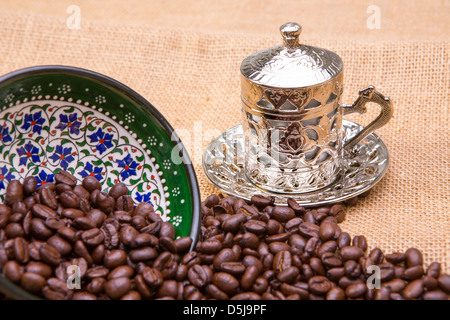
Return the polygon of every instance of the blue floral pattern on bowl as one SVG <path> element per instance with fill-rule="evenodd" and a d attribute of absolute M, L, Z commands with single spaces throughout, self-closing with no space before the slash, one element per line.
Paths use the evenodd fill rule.
<path fill-rule="evenodd" d="M 136 202 L 149 202 L 155 207 L 155 211 L 164 217 L 168 218 L 169 211 L 163 184 L 162 174 L 152 160 L 150 151 L 143 148 L 134 136 L 116 121 L 99 111 L 73 102 L 49 100 L 43 100 L 30 103 L 24 103 L 8 108 L 0 113 L 0 155 L 9 162 L 0 163 L 0 197 L 5 193 L 5 182 L 18 178 L 23 178 L 28 175 L 35 175 L 39 186 L 49 182 L 54 182 L 54 174 L 60 169 L 67 170 L 82 178 L 88 175 L 94 176 L 106 186 L 105 191 L 117 182 L 123 182 L 129 187 L 132 196 Z"/>

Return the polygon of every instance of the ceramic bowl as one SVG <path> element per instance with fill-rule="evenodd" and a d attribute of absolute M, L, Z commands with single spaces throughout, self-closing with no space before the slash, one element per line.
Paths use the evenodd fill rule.
<path fill-rule="evenodd" d="M 62 169 L 69 171 L 80 180 L 89 174 L 102 182 L 105 191 L 119 181 L 127 185 L 135 202 L 150 202 L 161 217 L 175 226 L 177 236 L 189 236 L 196 241 L 200 224 L 200 196 L 197 179 L 189 157 L 181 142 L 168 122 L 148 101 L 128 87 L 108 77 L 92 71 L 66 66 L 37 66 L 16 71 L 0 77 L 0 202 L 3 202 L 7 184 L 13 179 L 21 180 L 30 175 L 36 176 L 39 185 L 54 181 L 55 172 Z M 0 277 L 0 283 L 6 280 Z"/>

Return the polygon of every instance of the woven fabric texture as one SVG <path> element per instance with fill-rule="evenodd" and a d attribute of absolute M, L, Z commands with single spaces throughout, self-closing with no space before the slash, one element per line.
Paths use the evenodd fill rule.
<path fill-rule="evenodd" d="M 217 190 L 207 180 L 201 166 L 201 157 L 204 149 L 214 136 L 240 122 L 240 90 L 239 67 L 242 60 L 255 51 L 279 44 L 281 40 L 277 30 L 280 24 L 294 18 L 292 14 L 285 18 L 278 8 L 274 17 L 261 19 L 266 22 L 259 32 L 253 24 L 251 30 L 241 21 L 241 29 L 223 20 L 218 27 L 202 30 L 200 22 L 187 9 L 186 17 L 191 20 L 191 28 L 185 28 L 179 16 L 164 10 L 166 21 L 156 14 L 154 23 L 145 24 L 140 14 L 134 24 L 131 19 L 121 22 L 118 13 L 108 21 L 82 19 L 82 29 L 74 30 L 67 28 L 64 14 L 57 16 L 49 8 L 49 14 L 22 10 L 0 12 L 0 74 L 35 65 L 58 64 L 80 67 L 103 73 L 129 86 L 141 94 L 159 110 L 178 131 L 192 158 L 199 181 L 203 198 Z M 395 109 L 394 117 L 389 124 L 377 131 L 390 151 L 391 165 L 384 179 L 374 188 L 369 196 L 347 209 L 347 217 L 341 227 L 352 235 L 366 235 L 370 248 L 378 247 L 388 252 L 403 251 L 409 247 L 416 247 L 424 251 L 426 264 L 435 261 L 442 262 L 445 272 L 450 272 L 450 224 L 449 55 L 448 26 L 439 20 L 448 16 L 448 3 L 439 1 L 447 11 L 436 12 L 420 21 L 421 26 L 431 25 L 429 32 L 413 29 L 407 32 L 398 23 L 399 32 L 394 36 L 378 37 L 364 36 L 368 31 L 354 31 L 355 37 L 349 36 L 355 27 L 349 23 L 350 31 L 342 31 L 335 40 L 333 31 L 324 37 L 311 26 L 312 33 L 302 42 L 336 51 L 342 58 L 345 66 L 345 89 L 341 102 L 352 103 L 360 89 L 372 84 L 393 101 Z M 364 116 L 352 115 L 347 118 L 365 125 L 377 114 L 377 108 L 373 108 Z M 259 5 L 257 10 L 249 13 L 253 22 L 264 10 Z M 326 9 L 326 1 L 321 1 L 317 11 Z M 396 15 L 387 10 L 387 19 L 395 19 Z M 244 6 L 235 4 L 235 11 L 245 10 Z M 417 10 L 416 17 L 423 17 L 424 11 Z M 414 11 L 409 7 L 410 18 L 414 18 Z M 403 22 L 410 21 L 398 13 Z M 312 23 L 320 18 L 316 17 L 308 20 Z M 214 25 L 212 21 L 207 21 L 208 26 Z M 193 10 L 200 10 L 196 5 Z M 218 9 L 216 15 L 221 17 Z"/>

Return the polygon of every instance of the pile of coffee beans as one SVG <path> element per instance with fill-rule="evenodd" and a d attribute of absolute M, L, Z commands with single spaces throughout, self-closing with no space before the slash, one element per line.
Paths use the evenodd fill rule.
<path fill-rule="evenodd" d="M 259 196 L 253 196 L 250 203 L 231 197 L 223 197 L 212 195 L 205 200 L 202 209 L 202 231 L 201 238 L 197 245 L 197 250 L 187 254 L 182 261 L 187 264 L 199 264 L 189 286 L 195 298 L 231 299 L 324 300 L 360 299 L 375 300 L 401 300 L 405 299 L 448 300 L 450 292 L 450 276 L 441 272 L 441 264 L 431 263 L 425 271 L 423 264 L 423 255 L 418 249 L 411 248 L 402 253 L 385 254 L 377 247 L 368 252 L 368 242 L 362 234 L 352 238 L 347 232 L 342 231 L 338 224 L 345 219 L 345 207 L 339 204 L 311 209 L 305 209 L 292 199 L 288 199 L 288 206 L 274 206 L 273 199 Z M 378 276 L 380 286 L 376 287 L 374 276 Z"/>
<path fill-rule="evenodd" d="M 134 204 L 125 185 L 119 183 L 105 193 L 97 179 L 87 176 L 79 186 L 76 180 L 69 172 L 61 171 L 55 175 L 56 184 L 48 183 L 36 190 L 36 179 L 27 177 L 22 184 L 17 181 L 10 182 L 7 188 L 5 204 L 0 205 L 0 266 L 5 276 L 31 293 L 50 299 L 180 299 L 187 300 L 210 299 L 318 300 L 365 299 L 373 300 L 434 299 L 450 299 L 450 276 L 441 272 L 440 263 L 432 263 L 424 270 L 422 253 L 413 247 L 404 252 L 386 254 L 376 247 L 369 252 L 366 238 L 361 235 L 353 237 L 341 230 L 339 223 L 345 219 L 345 208 L 342 204 L 306 209 L 290 198 L 287 206 L 275 206 L 273 198 L 255 195 L 249 202 L 236 198 L 212 194 L 202 204 L 201 232 L 195 250 L 189 251 L 193 241 L 188 237 L 175 239 L 174 227 L 160 218 L 149 203 Z M 69 289 L 67 268 L 74 265 L 80 268 L 81 289 Z"/>
<path fill-rule="evenodd" d="M 177 274 L 181 254 L 188 252 L 193 241 L 188 237 L 175 239 L 175 229 L 172 224 L 163 221 L 159 215 L 155 213 L 151 204 L 145 202 L 135 205 L 125 184 L 119 183 L 110 188 L 108 193 L 102 192 L 102 186 L 95 177 L 86 176 L 80 185 L 73 175 L 65 171 L 59 171 L 55 176 L 55 183 L 45 183 L 37 189 L 37 180 L 33 177 L 26 177 L 23 182 L 11 181 L 7 187 L 4 204 L 0 204 L 0 267 L 7 278 L 31 293 L 49 299 L 138 299 L 155 297 L 153 286 L 161 283 L 165 277 L 170 278 Z M 78 267 L 81 288 L 71 290 L 67 282 L 71 265 Z"/>

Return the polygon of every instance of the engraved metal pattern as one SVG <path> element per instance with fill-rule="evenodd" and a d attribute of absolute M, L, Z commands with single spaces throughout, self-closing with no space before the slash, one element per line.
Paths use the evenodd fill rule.
<path fill-rule="evenodd" d="M 329 104 L 331 100 L 339 100 L 341 94 L 343 89 L 342 85 L 343 81 L 343 72 L 342 72 L 334 78 L 322 84 L 310 87 L 290 88 L 277 88 L 267 87 L 250 81 L 241 75 L 241 97 L 244 107 L 254 112 L 258 112 L 280 116 L 284 115 L 289 116 L 293 114 L 303 114 L 304 117 L 307 113 L 310 115 L 314 113 L 318 107 Z"/>
<path fill-rule="evenodd" d="M 285 24 L 280 27 L 280 32 L 283 38 L 283 45 L 271 48 L 257 52 L 244 59 L 241 65 L 241 72 L 244 77 L 256 83 L 269 87 L 289 88 L 313 86 L 327 81 L 338 75 L 343 69 L 343 63 L 340 57 L 334 52 L 324 49 L 316 47 L 304 45 L 299 43 L 299 38 L 301 31 L 301 26 L 295 23 L 290 22 Z"/>
<path fill-rule="evenodd" d="M 239 125 L 228 130 L 214 140 L 205 150 L 203 157 L 203 168 L 206 175 L 215 186 L 227 194 L 232 195 L 248 200 L 255 194 L 275 196 L 275 204 L 286 204 L 287 198 L 293 198 L 302 206 L 308 207 L 339 202 L 346 200 L 365 192 L 370 189 L 381 180 L 389 166 L 389 151 L 383 142 L 376 134 L 372 133 L 358 143 L 353 149 L 351 153 L 345 152 L 341 162 L 342 170 L 335 181 L 322 189 L 307 193 L 284 195 L 263 190 L 254 185 L 248 178 L 244 169 L 245 157 L 244 146 L 245 142 L 243 127 Z M 348 142 L 360 132 L 364 127 L 344 119 L 342 124 L 343 134 L 343 143 Z"/>

